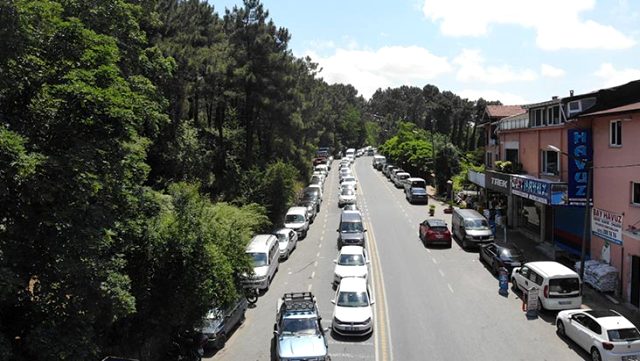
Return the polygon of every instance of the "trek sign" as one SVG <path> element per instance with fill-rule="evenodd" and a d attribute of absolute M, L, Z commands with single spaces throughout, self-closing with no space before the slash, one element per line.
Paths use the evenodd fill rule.
<path fill-rule="evenodd" d="M 568 198 L 569 204 L 576 205 L 584 205 L 587 197 L 588 173 L 588 163 L 592 161 L 592 154 L 591 129 L 568 129 L 568 151 L 569 155 L 568 178 Z"/>

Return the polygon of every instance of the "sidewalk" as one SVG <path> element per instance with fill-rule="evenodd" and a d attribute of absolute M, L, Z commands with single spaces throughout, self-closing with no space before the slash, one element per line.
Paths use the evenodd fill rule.
<path fill-rule="evenodd" d="M 640 313 L 631 306 L 626 305 L 624 301 L 612 295 L 602 293 L 585 284 L 583 291 L 583 307 L 595 309 L 612 309 L 618 312 L 624 316 L 637 326 L 640 326 Z M 522 251 L 528 261 L 554 261 L 554 249 L 551 244 L 544 242 L 537 242 L 527 238 L 518 231 L 507 229 L 507 240 L 506 244 L 514 245 Z M 499 228 L 496 232 L 496 243 L 505 244 L 503 233 L 503 229 Z"/>

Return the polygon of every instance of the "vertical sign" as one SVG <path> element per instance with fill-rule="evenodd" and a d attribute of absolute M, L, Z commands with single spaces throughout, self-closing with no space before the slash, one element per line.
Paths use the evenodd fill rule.
<path fill-rule="evenodd" d="M 588 177 L 587 162 L 592 162 L 592 152 L 591 129 L 568 129 L 568 151 L 569 155 L 568 160 L 568 196 L 570 204 L 579 205 L 586 204 Z"/>

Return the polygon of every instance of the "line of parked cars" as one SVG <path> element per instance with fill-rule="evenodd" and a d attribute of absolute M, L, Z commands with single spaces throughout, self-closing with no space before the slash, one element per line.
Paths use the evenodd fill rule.
<path fill-rule="evenodd" d="M 428 204 L 429 200 L 426 188 L 426 182 L 424 179 L 417 177 L 411 177 L 410 174 L 399 167 L 387 162 L 386 158 L 381 155 L 374 155 L 372 161 L 372 165 L 375 169 L 379 170 L 393 183 L 396 188 L 403 189 L 406 200 L 410 203 L 421 203 Z"/>
<path fill-rule="evenodd" d="M 524 300 L 535 286 L 537 293 L 537 311 L 559 311 L 556 317 L 556 327 L 558 335 L 570 339 L 590 354 L 593 361 L 621 361 L 640 360 L 640 332 L 631 322 L 617 312 L 610 310 L 600 310 L 582 309 L 582 283 L 578 274 L 571 269 L 557 262 L 549 261 L 527 262 L 522 252 L 516 247 L 495 243 L 493 235 L 486 219 L 476 211 L 467 209 L 455 209 L 452 214 L 452 233 L 448 230 L 446 222 L 440 219 L 430 218 L 419 224 L 419 236 L 424 244 L 443 244 L 451 247 L 452 236 L 458 238 L 464 248 L 478 248 L 479 260 L 486 264 L 493 274 L 497 275 L 502 267 L 511 281 L 513 290 L 520 293 Z"/>

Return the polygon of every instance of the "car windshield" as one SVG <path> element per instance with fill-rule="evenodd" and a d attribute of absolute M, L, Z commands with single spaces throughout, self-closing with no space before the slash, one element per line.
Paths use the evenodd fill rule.
<path fill-rule="evenodd" d="M 286 318 L 283 320 L 282 331 L 282 335 L 314 335 L 318 333 L 318 323 L 316 318 Z"/>
<path fill-rule="evenodd" d="M 355 182 L 355 178 L 351 177 L 345 177 L 343 181 L 344 182 Z"/>
<path fill-rule="evenodd" d="M 414 194 L 426 194 L 426 190 L 423 188 L 412 188 L 411 191 Z"/>
<path fill-rule="evenodd" d="M 341 307 L 365 307 L 369 305 L 368 297 L 366 292 L 340 292 L 337 301 L 337 305 Z"/>
<path fill-rule="evenodd" d="M 358 254 L 343 254 L 345 255 L 341 255 L 338 261 L 338 264 L 344 266 L 361 266 L 365 264 L 363 256 Z"/>
<path fill-rule="evenodd" d="M 640 339 L 640 332 L 635 328 L 626 328 L 624 329 L 620 329 L 608 330 L 607 333 L 610 341 L 634 341 Z"/>
<path fill-rule="evenodd" d="M 287 214 L 285 218 L 285 223 L 297 223 L 304 222 L 305 220 L 303 215 L 299 214 Z"/>
<path fill-rule="evenodd" d="M 277 235 L 279 243 L 280 242 L 288 242 L 288 237 L 284 234 L 278 233 Z"/>
<path fill-rule="evenodd" d="M 254 267 L 260 267 L 265 266 L 268 264 L 267 259 L 267 254 L 265 253 L 260 252 L 256 252 L 254 253 L 248 253 L 251 258 L 252 258 L 252 262 Z"/>
<path fill-rule="evenodd" d="M 363 228 L 362 223 L 358 222 L 342 222 L 340 227 L 340 231 L 349 233 L 362 232 Z"/>
<path fill-rule="evenodd" d="M 355 195 L 355 193 L 353 189 L 349 187 L 344 187 L 346 188 L 342 188 L 341 195 L 348 196 Z"/>
<path fill-rule="evenodd" d="M 426 188 L 426 183 L 423 181 L 413 181 L 411 184 L 412 187 L 419 188 Z"/>
<path fill-rule="evenodd" d="M 484 219 L 468 219 L 464 221 L 464 223 L 465 229 L 470 230 L 477 230 L 488 229 L 489 227 L 488 222 Z"/>
<path fill-rule="evenodd" d="M 572 277 L 573 278 L 565 278 L 551 279 L 549 282 L 549 291 L 556 293 L 570 293 L 580 291 L 579 280 L 580 279 Z"/>

